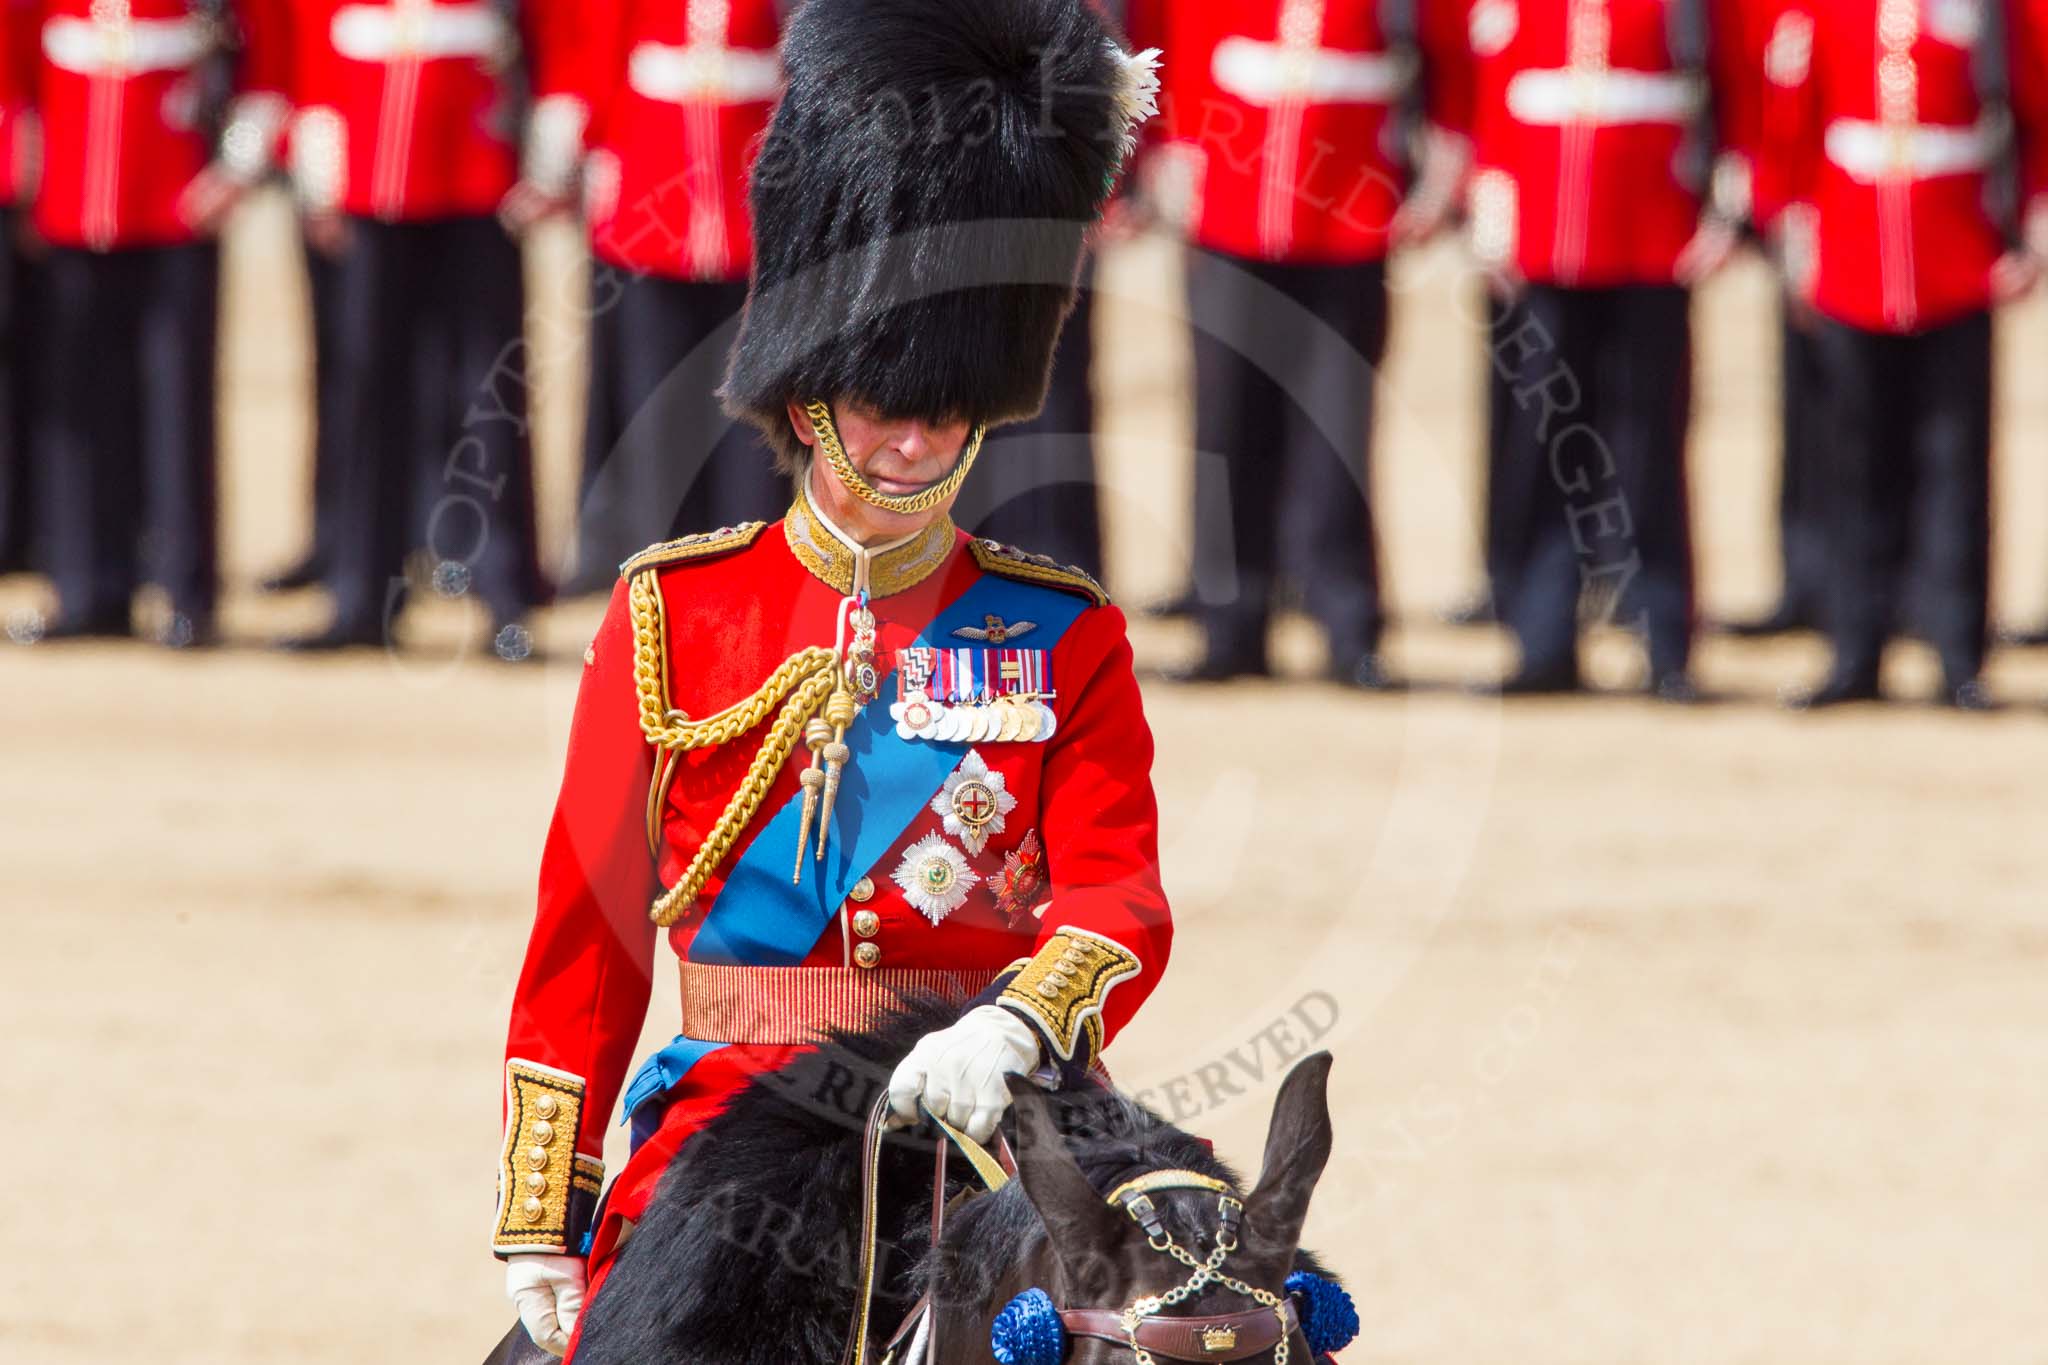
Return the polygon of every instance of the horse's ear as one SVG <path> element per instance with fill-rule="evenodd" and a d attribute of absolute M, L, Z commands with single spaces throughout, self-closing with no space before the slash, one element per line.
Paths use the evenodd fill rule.
<path fill-rule="evenodd" d="M 1327 1102 L 1327 1079 L 1333 1061 L 1329 1052 L 1319 1052 L 1303 1060 L 1285 1079 L 1272 1111 L 1259 1181 L 1245 1203 L 1246 1234 L 1277 1253 L 1291 1255 L 1298 1244 L 1311 1196 L 1332 1151 L 1333 1137 Z"/>
<path fill-rule="evenodd" d="M 1070 1153 L 1056 1121 L 1050 1097 L 1037 1086 L 1017 1077 L 1010 1080 L 1018 1138 L 1016 1156 L 1018 1175 L 1026 1195 L 1047 1229 L 1051 1246 L 1078 1290 L 1091 1289 L 1104 1254 L 1122 1238 L 1125 1222 L 1093 1188 Z"/>

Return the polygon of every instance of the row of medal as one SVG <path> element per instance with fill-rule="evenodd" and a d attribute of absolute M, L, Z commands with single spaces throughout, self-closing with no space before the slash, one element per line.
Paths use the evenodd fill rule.
<path fill-rule="evenodd" d="M 897 700 L 889 707 L 899 738 L 951 742 L 1043 742 L 1052 738 L 1058 723 L 1048 700 L 1054 697 L 1049 651 L 1011 648 L 944 648 L 917 646 L 897 651 Z"/>

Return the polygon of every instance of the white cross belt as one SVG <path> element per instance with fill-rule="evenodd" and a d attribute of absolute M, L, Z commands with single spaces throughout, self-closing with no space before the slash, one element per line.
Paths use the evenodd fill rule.
<path fill-rule="evenodd" d="M 209 24 L 196 17 L 173 19 L 131 19 L 115 25 L 69 16 L 52 17 L 42 31 L 42 49 L 52 64 L 63 70 L 86 75 L 180 70 L 192 66 L 210 50 L 214 42 Z"/>
<path fill-rule="evenodd" d="M 1882 179 L 1922 180 L 1981 171 L 1990 165 L 1997 142 L 1997 130 L 1984 122 L 1974 125 L 1891 124 L 1870 120 L 1845 118 L 1831 121 L 1824 131 L 1823 147 L 1826 158 L 1859 183 L 1870 184 Z"/>
<path fill-rule="evenodd" d="M 1318 104 L 1393 104 L 1407 88 L 1413 76 L 1413 60 L 1386 53 L 1369 53 L 1320 48 L 1302 48 L 1232 36 L 1220 42 L 1212 55 L 1211 73 L 1219 88 L 1253 105 L 1269 106 L 1289 99 Z"/>
<path fill-rule="evenodd" d="M 710 102 L 728 104 L 772 101 L 779 92 L 782 77 L 776 52 L 729 47 L 719 44 L 675 45 L 644 41 L 633 48 L 628 60 L 627 85 L 646 98 L 675 103 Z"/>
<path fill-rule="evenodd" d="M 1650 72 L 1618 68 L 1574 69 L 1523 70 L 1510 79 L 1506 93 L 1508 111 L 1520 123 L 1536 126 L 1557 126 L 1572 122 L 1602 125 L 1648 124 L 1682 124 L 1693 118 L 1701 108 L 1705 90 L 1697 77 L 1670 72 Z"/>
<path fill-rule="evenodd" d="M 395 7 L 361 4 L 344 6 L 335 13 L 330 32 L 334 48 L 344 57 L 366 63 L 383 63 L 405 56 L 422 59 L 485 58 L 508 49 L 512 36 L 500 11 L 489 2 L 441 6 L 402 5 Z"/>

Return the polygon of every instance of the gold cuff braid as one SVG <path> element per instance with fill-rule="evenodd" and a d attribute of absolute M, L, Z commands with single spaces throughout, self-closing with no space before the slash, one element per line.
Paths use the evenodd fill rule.
<path fill-rule="evenodd" d="M 505 1144 L 501 1157 L 494 1251 L 507 1252 L 567 1250 L 572 1191 L 594 1197 L 602 1181 L 602 1163 L 575 1153 L 584 1096 L 584 1081 L 578 1076 L 536 1063 L 513 1058 L 506 1065 L 507 1118 Z"/>
<path fill-rule="evenodd" d="M 1105 997 L 1115 984 L 1141 970 L 1138 956 L 1107 938 L 1063 925 L 1019 971 L 1002 992 L 1001 1002 L 1036 1020 L 1051 1049 L 1063 1061 L 1075 1060 L 1078 1047 L 1089 1061 L 1101 1049 L 1100 1014 Z"/>
<path fill-rule="evenodd" d="M 664 751 L 649 798 L 648 822 L 650 842 L 658 832 L 658 804 L 674 768 L 673 753 L 723 745 L 754 729 L 780 704 L 780 709 L 737 791 L 675 885 L 658 897 L 648 913 L 655 925 L 666 928 L 680 919 L 755 815 L 810 719 L 821 711 L 837 680 L 834 651 L 812 646 L 789 656 L 751 696 L 702 720 L 693 721 L 669 707 L 666 673 L 667 654 L 660 591 L 655 572 L 647 569 L 634 577 L 628 593 L 635 640 L 635 679 L 642 730 L 651 745 Z"/>

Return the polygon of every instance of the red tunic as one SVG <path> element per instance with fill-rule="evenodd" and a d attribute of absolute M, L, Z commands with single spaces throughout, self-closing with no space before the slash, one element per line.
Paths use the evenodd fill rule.
<path fill-rule="evenodd" d="M 1701 131 L 1707 105 L 1699 67 L 1675 52 L 1673 0 L 1436 0 L 1450 9 L 1426 16 L 1421 30 L 1431 49 L 1431 119 L 1473 139 L 1475 167 L 1469 193 L 1474 246 L 1482 258 L 1541 283 L 1586 287 L 1673 282 L 1677 257 L 1698 227 L 1703 189 L 1687 171 L 1688 139 Z M 1697 148 L 1702 168 L 1711 148 Z"/>
<path fill-rule="evenodd" d="M 547 75 L 538 89 L 575 101 L 588 117 L 588 155 L 584 166 L 585 206 L 594 252 L 601 260 L 638 272 L 683 279 L 742 280 L 751 262 L 748 174 L 780 89 L 780 13 L 776 0 L 725 0 L 688 6 L 656 0 L 606 0 L 579 9 L 576 23 L 551 24 L 557 49 L 538 64 Z"/>
<path fill-rule="evenodd" d="M 181 194 L 211 157 L 200 67 L 218 45 L 214 26 L 182 0 L 134 0 L 124 7 L 79 0 L 44 0 L 39 12 L 34 97 L 42 127 L 41 176 L 33 206 L 36 230 L 52 244 L 98 250 L 189 242 L 195 234 L 177 211 Z"/>
<path fill-rule="evenodd" d="M 2013 88 L 2012 93 L 2022 195 L 2027 213 L 2036 215 L 2048 212 L 2048 0 L 2015 0 L 2012 15 Z"/>
<path fill-rule="evenodd" d="M 1158 878 L 1156 808 L 1149 777 L 1152 751 L 1120 611 L 1089 604 L 1051 648 L 1058 726 L 1048 742 L 974 745 L 1017 804 L 980 852 L 960 851 L 979 880 L 964 903 L 933 924 L 893 880 L 909 845 L 944 829 L 941 815 L 922 806 L 798 964 L 802 967 L 948 969 L 995 974 L 1040 950 L 1062 928 L 1104 937 L 1134 955 L 1139 968 L 1100 999 L 1101 1038 L 1112 1037 L 1149 994 L 1166 962 L 1172 927 Z M 512 1011 L 507 1068 L 538 1067 L 580 1105 L 573 1142 L 579 1183 L 594 1183 L 604 1136 L 654 989 L 675 991 L 674 967 L 657 972 L 649 903 L 679 879 L 754 760 L 766 723 L 725 745 L 686 753 L 659 809 L 658 853 L 649 858 L 646 803 L 656 755 L 641 728 L 628 586 L 619 585 L 586 660 L 559 803 L 542 858 L 538 911 Z M 786 521 L 721 546 L 657 569 L 666 622 L 669 704 L 691 717 L 705 717 L 751 694 L 795 650 L 832 641 L 843 592 L 798 556 Z M 623 1219 L 637 1218 L 668 1159 L 749 1073 L 781 1064 L 790 1048 L 734 1041 L 696 1064 L 671 1091 L 660 1127 L 613 1184 L 591 1256 L 600 1274 Z M 944 526 L 922 545 L 921 577 L 906 587 L 876 576 L 879 653 L 885 663 L 943 608 L 990 574 L 964 536 Z M 731 870 L 763 826 L 796 797 L 807 756 L 800 747 L 689 913 L 665 933 L 675 956 L 686 959 Z M 1033 901 L 1050 903 L 1041 917 L 999 911 L 992 890 L 1009 856 L 1035 831 L 1050 881 Z M 551 1205 L 539 1237 L 501 1219 L 499 1252 L 577 1249 L 581 1231 Z M 511 1114 L 507 1161 L 524 1149 Z M 528 1178 L 517 1166 L 500 1178 Z"/>
<path fill-rule="evenodd" d="M 240 0 L 236 7 L 240 33 L 240 52 L 235 91 L 221 139 L 220 158 L 227 170 L 244 183 L 254 183 L 280 162 L 294 98 L 294 0 Z"/>
<path fill-rule="evenodd" d="M 1808 291 L 1821 313 L 1869 330 L 1905 333 L 1929 328 L 1989 306 L 1991 267 L 2005 249 L 2003 229 L 1987 209 L 1987 178 L 1993 168 L 1997 136 L 1987 120 L 1974 63 L 1987 30 L 1985 5 L 2003 0 L 1797 0 L 1779 7 L 1769 41 L 1765 66 L 1771 86 L 1766 148 L 1771 194 L 1787 205 L 1788 254 L 1797 286 Z M 2016 85 L 2016 108 L 2035 137 L 2040 114 Z"/>
<path fill-rule="evenodd" d="M 299 194 L 310 208 L 402 222 L 491 214 L 514 182 L 518 170 L 516 64 L 521 36 L 494 0 L 304 0 L 293 12 L 299 104 L 292 130 L 291 161 Z"/>
<path fill-rule="evenodd" d="M 1380 260 L 1388 251 L 1388 230 L 1407 181 L 1393 113 L 1412 81 L 1412 56 L 1395 50 L 1375 0 L 1153 0 L 1133 5 L 1129 25 L 1133 46 L 1162 48 L 1161 130 L 1148 145 L 1145 175 L 1148 191 L 1169 215 L 1184 222 L 1193 242 L 1213 250 L 1265 261 L 1336 264 Z"/>
<path fill-rule="evenodd" d="M 0 206 L 13 206 L 27 201 L 34 193 L 41 147 L 39 121 L 33 105 L 39 58 L 38 8 L 35 0 L 0 0 Z"/>

